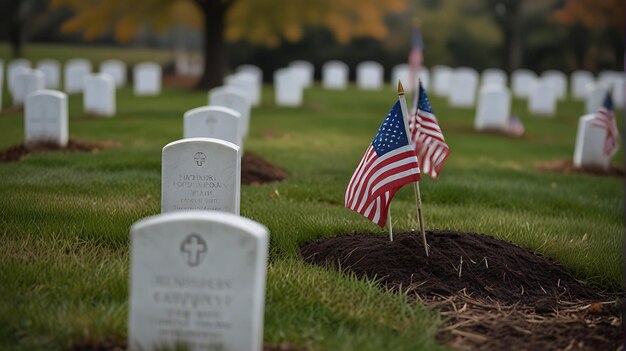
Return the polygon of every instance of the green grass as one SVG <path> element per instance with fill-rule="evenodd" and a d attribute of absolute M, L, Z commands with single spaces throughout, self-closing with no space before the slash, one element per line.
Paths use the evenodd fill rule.
<path fill-rule="evenodd" d="M 0 350 L 67 350 L 73 344 L 93 340 L 125 340 L 128 308 L 128 229 L 134 221 L 159 212 L 161 147 L 182 136 L 182 115 L 186 110 L 206 104 L 206 93 L 165 89 L 160 97 L 134 97 L 129 87 L 117 92 L 118 113 L 113 119 L 83 117 L 81 95 L 70 95 L 70 138 L 119 141 L 123 146 L 94 153 L 53 153 L 32 155 L 19 162 L 0 165 Z M 353 89 L 333 93 L 317 87 L 306 91 L 304 106 L 296 109 L 274 107 L 271 87 L 265 86 L 262 106 L 253 110 L 250 135 L 244 147 L 285 168 L 291 176 L 285 182 L 242 187 L 241 214 L 267 225 L 271 233 L 265 320 L 265 341 L 274 344 L 286 342 L 316 350 L 444 350 L 433 339 L 440 318 L 420 305 L 408 302 L 406 297 L 377 289 L 374 282 L 361 280 L 300 262 L 297 254 L 299 245 L 312 239 L 354 232 L 377 232 L 385 236 L 385 232 L 342 205 L 346 185 L 364 151 L 397 96 L 391 88 L 378 92 L 363 92 Z M 559 261 L 581 278 L 608 290 L 617 290 L 622 284 L 621 248 L 623 201 L 623 187 L 621 179 L 578 174 L 545 173 L 536 170 L 537 162 L 572 158 L 577 120 L 584 106 L 579 101 L 560 102 L 557 115 L 553 120 L 528 115 L 524 101 L 514 101 L 514 113 L 522 117 L 528 133 L 522 140 L 472 132 L 473 110 L 450 108 L 444 100 L 432 96 L 432 103 L 452 151 L 439 180 L 423 179 L 421 187 L 427 229 L 449 229 L 479 232 L 515 242 Z M 401 190 L 394 200 L 392 213 L 395 230 L 417 228 L 413 194 L 410 188 Z M 22 114 L 0 115 L 0 150 L 21 142 L 24 134 Z M 25 51 L 33 60 L 65 51 L 64 47 L 35 46 Z M 97 57 L 99 49 L 73 49 L 77 57 Z M 133 51 L 128 56 L 142 57 Z"/>

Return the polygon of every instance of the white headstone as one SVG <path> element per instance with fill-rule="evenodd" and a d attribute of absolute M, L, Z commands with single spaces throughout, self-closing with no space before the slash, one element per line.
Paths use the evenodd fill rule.
<path fill-rule="evenodd" d="M 358 89 L 367 90 L 378 90 L 382 88 L 383 84 L 383 79 L 384 71 L 383 67 L 380 63 L 372 61 L 366 61 L 359 63 L 356 67 L 356 81 Z"/>
<path fill-rule="evenodd" d="M 84 81 L 87 76 L 92 73 L 92 68 L 91 64 L 88 60 L 84 59 L 73 59 L 65 62 L 64 77 L 65 91 L 69 94 L 75 93 L 79 93 L 83 92 L 84 88 Z"/>
<path fill-rule="evenodd" d="M 114 59 L 103 61 L 100 65 L 100 72 L 110 75 L 113 79 L 116 87 L 122 87 L 126 85 L 127 77 L 127 66 L 123 61 Z"/>
<path fill-rule="evenodd" d="M 114 79 L 109 75 L 105 73 L 100 73 L 87 76 L 85 83 L 83 98 L 84 112 L 87 113 L 100 116 L 111 116 L 115 115 L 116 109 L 116 89 Z"/>
<path fill-rule="evenodd" d="M 135 223 L 130 229 L 131 243 L 129 326 L 128 350 L 179 350 L 199 351 L 214 350 L 261 351 L 263 346 L 263 333 L 265 290 L 269 235 L 268 229 L 254 221 L 227 213 L 207 211 L 185 211 L 158 215 L 143 219 Z"/>
<path fill-rule="evenodd" d="M 498 85 L 503 87 L 507 87 L 507 77 L 506 72 L 500 69 L 494 68 L 490 68 L 483 71 L 481 75 L 481 86 L 494 85 Z"/>
<path fill-rule="evenodd" d="M 509 124 L 511 105 L 511 95 L 506 87 L 498 83 L 487 85 L 481 88 L 476 112 L 475 123 L 476 130 L 495 130 L 503 132 L 507 131 Z"/>
<path fill-rule="evenodd" d="M 24 68 L 18 70 L 21 72 L 14 77 L 13 98 L 13 105 L 18 106 L 23 105 L 28 96 L 36 91 L 44 89 L 44 76 L 41 71 Z"/>
<path fill-rule="evenodd" d="M 422 67 L 419 73 L 419 79 L 421 80 L 422 84 L 422 85 L 425 89 L 429 89 L 430 81 L 430 74 L 429 70 L 425 67 Z"/>
<path fill-rule="evenodd" d="M 348 74 L 349 70 L 347 65 L 345 63 L 338 61 L 334 60 L 325 63 L 322 68 L 322 84 L 325 89 L 336 90 L 343 90 L 347 88 L 348 80 Z"/>
<path fill-rule="evenodd" d="M 612 98 L 616 109 L 624 109 L 625 93 L 625 89 L 626 79 L 622 73 L 621 77 L 617 78 L 614 82 L 612 90 Z"/>
<path fill-rule="evenodd" d="M 573 98 L 581 100 L 585 98 L 588 92 L 587 88 L 588 84 L 593 83 L 594 79 L 593 75 L 591 72 L 579 70 L 572 73 L 571 78 L 571 91 Z"/>
<path fill-rule="evenodd" d="M 68 116 L 67 95 L 59 91 L 44 90 L 40 90 L 28 96 L 26 100 L 24 113 L 25 119 L 25 145 L 35 145 L 41 143 L 51 143 L 64 148 L 68 142 Z"/>
<path fill-rule="evenodd" d="M 594 114 L 588 114 L 583 116 L 579 119 L 574 156 L 574 166 L 578 167 L 597 168 L 608 171 L 611 164 L 611 157 L 604 154 L 604 143 L 606 131 L 603 128 L 593 125 Z"/>
<path fill-rule="evenodd" d="M 19 74 L 30 71 L 29 70 L 32 66 L 30 61 L 26 59 L 16 59 L 9 62 L 7 66 L 7 78 L 8 90 L 12 95 L 14 89 L 15 77 Z"/>
<path fill-rule="evenodd" d="M 453 72 L 451 68 L 447 66 L 436 66 L 432 68 L 433 82 L 433 87 L 432 91 L 439 96 L 448 96 L 450 90 Z"/>
<path fill-rule="evenodd" d="M 240 126 L 241 114 L 233 109 L 221 106 L 204 106 L 184 112 L 184 138 L 213 138 L 228 141 L 241 147 L 241 140 L 242 134 L 240 130 Z"/>
<path fill-rule="evenodd" d="M 169 143 L 162 150 L 162 212 L 167 212 L 185 210 L 208 210 L 221 211 L 239 214 L 241 165 L 240 149 L 237 145 L 223 140 L 208 138 L 188 138 Z"/>
<path fill-rule="evenodd" d="M 409 84 L 410 74 L 410 69 L 408 64 L 398 64 L 392 68 L 391 77 L 391 88 L 396 89 L 399 80 L 402 84 L 406 91 L 411 91 L 410 82 Z"/>
<path fill-rule="evenodd" d="M 476 71 L 470 68 L 459 68 L 454 71 L 454 73 L 452 77 L 450 89 L 448 97 L 450 106 L 463 107 L 473 107 L 478 83 L 478 75 Z"/>
<path fill-rule="evenodd" d="M 158 95 L 161 91 L 161 67 L 157 63 L 149 62 L 144 62 L 137 65 L 133 68 L 133 77 L 134 91 L 135 95 Z"/>
<path fill-rule="evenodd" d="M 262 84 L 263 80 L 263 71 L 258 67 L 254 65 L 248 64 L 243 64 L 245 65 L 238 66 L 236 70 L 239 73 L 248 73 L 254 75 L 256 80 L 260 83 Z"/>
<path fill-rule="evenodd" d="M 217 87 L 208 92 L 208 105 L 213 106 L 223 106 L 234 110 L 240 113 L 241 117 L 240 124 L 240 129 L 242 138 L 248 135 L 250 115 L 250 102 L 242 92 L 232 87 Z"/>
<path fill-rule="evenodd" d="M 594 113 L 598 111 L 604 100 L 608 91 L 607 87 L 603 85 L 591 83 L 587 85 L 587 92 L 585 102 L 585 110 L 587 114 Z"/>
<path fill-rule="evenodd" d="M 528 108 L 531 113 L 542 116 L 551 117 L 556 113 L 557 98 L 551 82 L 543 79 L 540 79 L 534 86 L 528 98 Z"/>
<path fill-rule="evenodd" d="M 314 65 L 309 62 L 301 60 L 297 60 L 289 63 L 289 68 L 293 69 L 296 74 L 299 80 L 301 80 L 303 87 L 308 88 L 313 86 L 314 78 Z"/>
<path fill-rule="evenodd" d="M 558 100 L 565 100 L 567 93 L 567 79 L 566 75 L 562 72 L 554 70 L 549 70 L 542 73 L 541 79 L 547 82 L 553 91 L 555 95 Z"/>
<path fill-rule="evenodd" d="M 226 87 L 232 87 L 242 92 L 246 96 L 249 101 L 251 106 L 258 106 L 261 101 L 261 86 L 262 84 L 254 73 L 244 72 L 240 72 L 226 78 Z"/>
<path fill-rule="evenodd" d="M 512 87 L 514 96 L 520 98 L 528 98 L 532 90 L 534 90 L 534 86 L 537 82 L 537 77 L 535 73 L 529 70 L 525 69 L 520 69 L 512 72 Z"/>
<path fill-rule="evenodd" d="M 37 65 L 37 69 L 41 71 L 44 75 L 44 85 L 45 89 L 59 89 L 60 85 L 60 77 L 61 65 L 57 60 L 49 59 L 38 61 Z"/>
<path fill-rule="evenodd" d="M 284 68 L 276 71 L 274 74 L 275 102 L 277 106 L 293 106 L 291 107 L 301 106 L 303 93 L 303 82 L 297 67 L 295 70 L 291 68 Z"/>

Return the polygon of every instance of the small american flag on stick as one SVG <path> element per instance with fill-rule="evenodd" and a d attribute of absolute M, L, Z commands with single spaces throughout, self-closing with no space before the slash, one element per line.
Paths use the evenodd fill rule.
<path fill-rule="evenodd" d="M 602 105 L 596 113 L 592 125 L 605 129 L 606 133 L 603 151 L 606 156 L 613 157 L 618 150 L 619 142 L 619 132 L 617 128 L 614 110 L 613 102 L 610 94 L 607 94 Z"/>
<path fill-rule="evenodd" d="M 411 141 L 415 146 L 415 150 L 421 167 L 423 172 L 433 178 L 437 178 L 443 165 L 450 153 L 450 149 L 446 143 L 440 127 L 430 104 L 426 91 L 420 83 L 416 92 L 417 95 L 414 102 L 413 115 L 409 125 L 411 133 Z"/>
<path fill-rule="evenodd" d="M 345 206 L 366 217 L 379 226 L 384 227 L 387 219 L 389 205 L 396 191 L 406 184 L 420 180 L 420 171 L 417 158 L 413 147 L 408 140 L 400 104 L 398 101 L 392 108 L 381 125 L 376 135 L 351 178 L 345 194 Z"/>

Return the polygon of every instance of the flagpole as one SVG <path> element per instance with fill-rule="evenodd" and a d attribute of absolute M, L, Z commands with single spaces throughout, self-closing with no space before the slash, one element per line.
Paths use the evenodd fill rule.
<path fill-rule="evenodd" d="M 416 199 L 416 204 L 420 230 L 422 237 L 425 251 L 427 258 L 429 255 L 429 251 L 423 223 L 423 219 L 421 198 L 419 186 L 419 182 L 413 182 Z M 400 80 L 398 82 L 398 94 L 402 112 L 407 138 L 411 144 L 411 135 L 409 129 L 408 116 L 409 116 L 405 98 L 404 94 L 404 90 Z M 419 101 L 419 81 L 418 79 L 417 92 Z"/>
<path fill-rule="evenodd" d="M 389 203 L 387 216 L 389 233 L 391 243 L 393 240 L 393 232 L 392 228 L 391 209 L 391 203 Z"/>

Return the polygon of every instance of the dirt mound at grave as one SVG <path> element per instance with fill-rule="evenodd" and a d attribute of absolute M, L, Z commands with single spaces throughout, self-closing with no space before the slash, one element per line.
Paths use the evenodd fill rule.
<path fill-rule="evenodd" d="M 569 174 L 576 173 L 588 174 L 600 176 L 620 177 L 624 176 L 624 169 L 612 166 L 608 171 L 602 169 L 594 168 L 581 168 L 575 167 L 572 161 L 568 160 L 553 160 L 544 162 L 537 165 L 537 169 L 541 171 L 563 173 Z"/>
<path fill-rule="evenodd" d="M 171 74 L 167 74 L 169 75 L 164 75 L 163 80 L 163 86 L 170 87 L 186 89 L 192 89 L 196 86 L 198 79 L 197 77 L 193 77 Z"/>
<path fill-rule="evenodd" d="M 609 296 L 583 284 L 560 265 L 538 254 L 509 242 L 501 241 L 485 235 L 445 231 L 427 232 L 431 256 L 426 258 L 420 235 L 416 233 L 397 233 L 392 243 L 385 235 L 355 234 L 322 239 L 304 245 L 299 252 L 305 261 L 319 265 L 337 267 L 361 277 L 375 278 L 382 287 L 407 294 L 441 311 L 444 322 L 437 339 L 459 350 L 501 350 L 506 349 L 529 350 L 564 349 L 572 342 L 571 350 L 602 350 L 615 349 L 621 340 L 619 317 L 615 305 L 616 296 Z M 596 315 L 588 310 L 595 302 L 599 306 Z"/>
<path fill-rule="evenodd" d="M 241 162 L 242 171 L 241 176 L 241 180 L 242 184 L 250 185 L 268 183 L 276 181 L 281 181 L 287 178 L 288 174 L 285 170 L 269 162 L 258 155 L 250 152 L 245 152 Z"/>
<path fill-rule="evenodd" d="M 121 143 L 112 141 L 102 141 L 96 142 L 81 140 L 70 139 L 66 147 L 60 147 L 52 143 L 41 143 L 27 147 L 25 144 L 19 144 L 0 151 L 0 163 L 16 162 L 30 154 L 52 152 L 56 151 L 71 152 L 95 152 L 103 149 L 121 146 Z"/>

